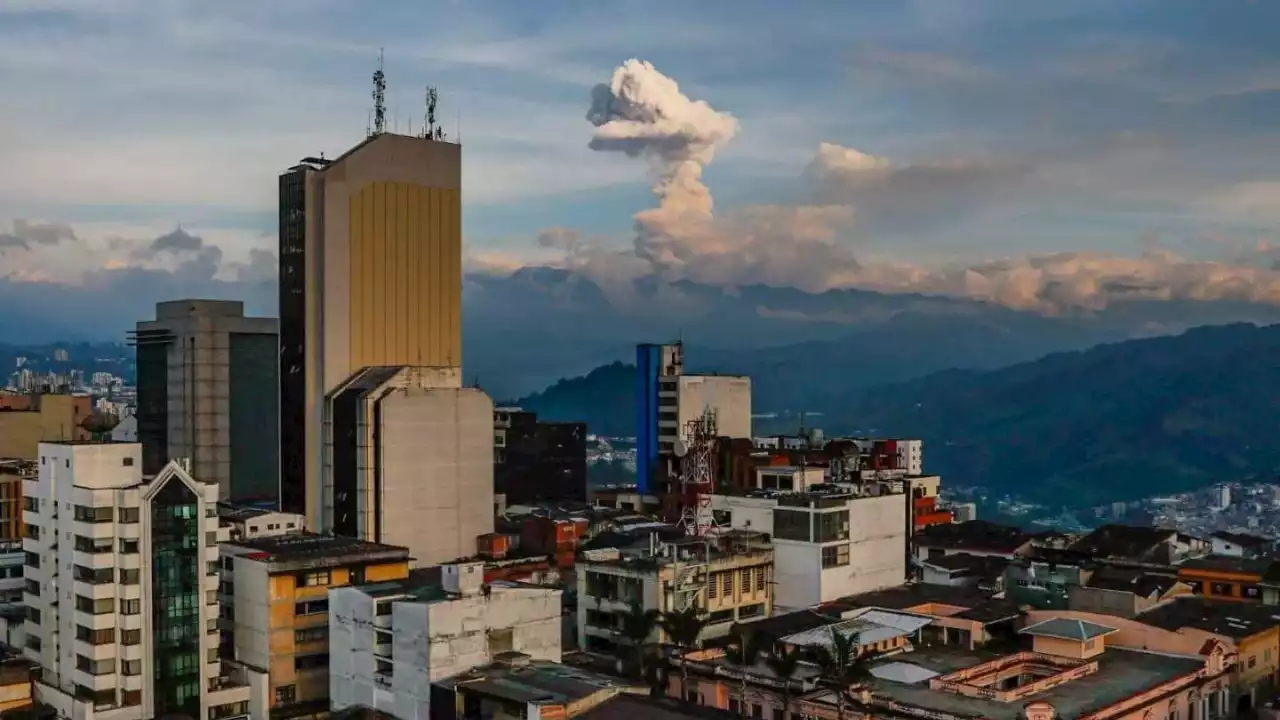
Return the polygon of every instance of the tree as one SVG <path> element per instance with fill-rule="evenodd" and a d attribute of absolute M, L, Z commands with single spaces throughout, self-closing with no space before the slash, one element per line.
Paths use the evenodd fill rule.
<path fill-rule="evenodd" d="M 682 699 L 688 699 L 688 678 L 687 663 L 683 656 L 684 652 L 697 648 L 701 633 L 708 622 L 700 608 L 695 605 L 691 605 L 683 610 L 664 613 L 660 621 L 661 626 L 668 636 L 671 644 L 682 650 L 680 669 Z"/>
<path fill-rule="evenodd" d="M 836 696 L 838 719 L 844 720 L 844 697 L 849 685 L 870 677 L 869 662 L 874 656 L 873 654 L 859 654 L 859 647 L 856 633 L 844 635 L 832 628 L 831 633 L 831 648 L 821 647 L 817 648 L 817 662 L 821 670 L 823 682 L 832 688 Z"/>
<path fill-rule="evenodd" d="M 798 667 L 799 657 L 796 651 L 779 642 L 774 645 L 765 661 L 782 685 L 784 709 L 784 720 L 789 720 L 791 716 L 791 681 Z"/>
<path fill-rule="evenodd" d="M 641 677 L 645 676 L 645 659 L 650 637 L 659 621 L 660 613 L 656 610 L 645 610 L 638 600 L 632 600 L 629 605 L 629 610 L 622 615 L 622 635 L 631 641 L 633 649 L 633 659 L 635 663 L 635 670 Z"/>
<path fill-rule="evenodd" d="M 761 640 L 750 627 L 739 626 L 734 628 L 733 634 L 734 638 L 732 643 L 726 649 L 726 656 L 728 660 L 739 667 L 740 673 L 739 708 L 741 717 L 747 717 L 746 699 L 747 685 L 747 670 L 754 666 L 763 649 Z"/>

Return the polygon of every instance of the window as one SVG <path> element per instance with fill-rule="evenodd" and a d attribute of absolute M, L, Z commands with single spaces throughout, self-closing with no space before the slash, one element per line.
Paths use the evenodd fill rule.
<path fill-rule="evenodd" d="M 115 670 L 115 659 L 111 658 L 99 660 L 93 660 L 79 654 L 76 659 L 76 669 L 93 675 L 101 675 L 113 673 Z"/>
<path fill-rule="evenodd" d="M 1094 650 L 1096 647 L 1096 639 L 1091 639 L 1086 641 L 1085 646 L 1085 650 Z"/>
<path fill-rule="evenodd" d="M 40 558 L 38 554 L 28 551 L 24 552 L 24 563 L 26 567 L 37 569 L 40 567 Z"/>
<path fill-rule="evenodd" d="M 326 668 L 329 663 L 329 657 L 328 653 L 315 653 L 317 654 L 305 655 L 295 657 L 295 671 L 302 671 Z"/>
<path fill-rule="evenodd" d="M 511 652 L 514 648 L 513 630 L 509 628 L 503 629 L 491 629 L 488 633 L 488 646 L 489 656 L 492 657 L 501 652 Z"/>
<path fill-rule="evenodd" d="M 140 599 L 123 599 L 120 604 L 121 610 L 121 614 L 126 615 L 135 615 L 140 614 Z"/>
<path fill-rule="evenodd" d="M 94 554 L 109 553 L 114 550 L 114 544 L 110 538 L 93 538 L 76 535 L 74 541 L 74 549 L 79 552 Z"/>
<path fill-rule="evenodd" d="M 1210 584 L 1212 594 L 1228 596 L 1233 595 L 1233 589 L 1231 584 L 1214 582 Z"/>
<path fill-rule="evenodd" d="M 206 604 L 212 605 L 218 602 L 217 590 L 207 590 L 206 593 Z"/>
<path fill-rule="evenodd" d="M 141 705 L 141 690 L 124 690 L 122 697 L 122 704 L 125 706 L 137 706 Z"/>
<path fill-rule="evenodd" d="M 76 631 L 75 635 L 76 639 L 94 645 L 101 645 L 115 642 L 115 628 L 108 628 L 92 630 L 83 626 L 76 626 Z"/>
<path fill-rule="evenodd" d="M 328 607 L 328 601 L 325 599 L 299 603 L 295 603 L 295 615 L 307 615 L 327 613 Z"/>
<path fill-rule="evenodd" d="M 75 601 L 75 606 L 77 611 L 97 615 L 115 612 L 115 603 L 114 598 L 94 599 L 82 596 L 76 596 Z"/>
<path fill-rule="evenodd" d="M 297 584 L 304 587 L 325 586 L 330 585 L 330 573 L 328 570 L 299 574 L 297 577 Z"/>
<path fill-rule="evenodd" d="M 320 627 L 295 630 L 295 643 L 300 644 L 310 642 L 324 641 L 328 636 L 328 627 Z"/>
<path fill-rule="evenodd" d="M 42 650 L 42 643 L 39 636 L 28 634 L 25 639 L 25 646 L 28 648 L 38 652 Z"/>
<path fill-rule="evenodd" d="M 795 540 L 807 542 L 811 541 L 810 520 L 810 513 L 802 511 L 781 509 L 774 509 L 774 538 L 785 540 Z"/>
<path fill-rule="evenodd" d="M 121 507 L 119 510 L 119 515 L 118 522 L 123 523 L 139 523 L 139 509 L 135 507 Z"/>
<path fill-rule="evenodd" d="M 40 527 L 32 524 L 28 524 L 25 529 L 25 537 L 34 540 L 38 540 L 40 536 Z"/>
<path fill-rule="evenodd" d="M 79 505 L 74 505 L 73 517 L 75 521 L 91 523 L 111 522 L 114 518 L 114 509 L 111 507 L 94 507 Z"/>
<path fill-rule="evenodd" d="M 1247 667 L 1250 669 L 1255 668 L 1257 660 L 1256 655 L 1249 657 Z"/>
<path fill-rule="evenodd" d="M 296 685 L 286 685 L 275 688 L 275 702 L 276 706 L 290 704 L 296 702 Z"/>
<path fill-rule="evenodd" d="M 33 580 L 28 579 L 24 581 L 24 591 L 29 594 L 39 596 L 40 594 L 40 587 L 39 583 Z"/>
<path fill-rule="evenodd" d="M 122 636 L 122 645 L 139 645 L 141 642 L 141 630 L 133 629 L 135 630 L 123 630 L 121 634 Z"/>
<path fill-rule="evenodd" d="M 710 599 L 716 599 L 719 595 L 719 590 L 720 581 L 719 577 L 722 573 L 716 573 L 711 575 L 707 590 L 707 597 Z"/>
<path fill-rule="evenodd" d="M 816 516 L 816 542 L 829 542 L 849 539 L 849 513 L 844 509 L 838 511 L 821 513 Z"/>
<path fill-rule="evenodd" d="M 73 567 L 73 576 L 74 580 L 91 584 L 108 584 L 114 582 L 115 576 L 115 570 L 111 568 L 93 569 L 78 565 Z"/>
<path fill-rule="evenodd" d="M 132 467 L 134 464 L 134 457 L 126 457 L 122 459 L 122 465 L 126 467 Z"/>
<path fill-rule="evenodd" d="M 25 611 L 26 619 L 31 622 L 37 625 L 41 623 L 41 614 L 40 610 L 31 606 L 26 606 Z"/>
<path fill-rule="evenodd" d="M 219 564 L 217 560 L 211 561 L 206 561 L 206 575 L 217 575 L 219 572 Z"/>
<path fill-rule="evenodd" d="M 119 569 L 119 583 L 126 585 L 135 585 L 140 583 L 140 569 Z"/>
<path fill-rule="evenodd" d="M 742 620 L 757 617 L 763 616 L 765 607 L 764 603 L 759 603 L 755 604 L 741 606 L 738 610 L 738 619 Z"/>
<path fill-rule="evenodd" d="M 709 613 L 707 617 L 707 624 L 717 624 L 725 622 L 730 622 L 734 620 L 734 615 L 735 611 L 732 609 L 726 609 Z"/>
<path fill-rule="evenodd" d="M 30 496 L 24 496 L 24 510 L 32 512 L 38 512 L 39 508 L 38 498 Z"/>
<path fill-rule="evenodd" d="M 762 566 L 758 568 L 755 577 L 756 584 L 754 588 L 758 591 L 764 589 L 766 584 L 766 578 L 767 568 Z"/>
<path fill-rule="evenodd" d="M 141 674 L 141 660 L 122 660 L 122 674 L 128 676 L 135 676 Z"/>
<path fill-rule="evenodd" d="M 127 554 L 135 554 L 139 552 L 139 541 L 136 539 L 120 539 L 120 552 Z"/>
<path fill-rule="evenodd" d="M 721 593 L 727 598 L 731 598 L 733 594 L 733 572 L 725 572 L 721 574 Z"/>
<path fill-rule="evenodd" d="M 846 566 L 850 564 L 850 553 L 848 544 L 844 544 L 836 546 L 822 548 L 822 568 L 829 568 Z"/>

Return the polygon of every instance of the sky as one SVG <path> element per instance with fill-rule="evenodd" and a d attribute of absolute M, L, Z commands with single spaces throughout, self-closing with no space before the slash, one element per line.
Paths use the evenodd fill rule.
<path fill-rule="evenodd" d="M 1122 297 L 1280 302 L 1280 166 L 1280 53 L 1274 43 L 1280 4 L 1258 0 L 1074 0 L 1069 3 L 982 0 L 617 2 L 488 0 L 271 0 L 0 0 L 0 304 L 73 310 L 72 303 L 135 313 L 138 303 L 195 294 L 267 297 L 275 273 L 276 176 L 303 156 L 339 153 L 365 136 L 370 114 L 370 74 L 384 53 L 390 130 L 415 133 L 422 124 L 424 86 L 438 86 L 443 127 L 464 146 L 464 229 L 468 272 L 503 274 L 531 264 L 565 268 L 610 285 L 650 276 L 728 286 L 757 282 L 819 291 L 847 287 L 969 296 L 1036 311 L 1104 305 Z"/>

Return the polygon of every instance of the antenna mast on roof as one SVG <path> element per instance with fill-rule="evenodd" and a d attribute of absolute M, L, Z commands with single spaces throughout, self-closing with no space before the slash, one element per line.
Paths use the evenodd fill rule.
<path fill-rule="evenodd" d="M 373 119 L 373 128 L 369 135 L 380 135 L 385 133 L 385 100 L 386 80 L 383 68 L 384 62 L 384 54 L 381 48 L 377 68 L 372 77 L 374 88 L 372 94 L 374 100 Z"/>
<path fill-rule="evenodd" d="M 422 137 L 432 140 L 444 141 L 445 137 L 442 125 L 438 124 L 436 114 L 438 102 L 438 89 L 434 86 L 427 86 L 425 93 L 425 100 L 426 110 L 424 126 Z"/>

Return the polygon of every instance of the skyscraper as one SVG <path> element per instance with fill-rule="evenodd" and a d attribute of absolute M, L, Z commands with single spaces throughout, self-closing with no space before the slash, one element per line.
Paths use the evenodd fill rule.
<path fill-rule="evenodd" d="M 364 368 L 380 366 L 459 367 L 461 363 L 461 147 L 442 140 L 376 133 L 335 160 L 308 158 L 279 177 L 279 221 L 281 509 L 306 514 L 310 528 L 321 529 L 324 507 L 324 409 L 326 396 Z"/>
<path fill-rule="evenodd" d="M 672 448 L 659 446 L 660 425 L 659 408 L 664 398 L 660 396 L 660 392 L 672 399 L 676 397 L 674 388 L 659 391 L 662 379 L 673 379 L 683 373 L 683 349 L 681 343 L 663 345 L 653 344 L 638 344 L 636 357 L 637 375 L 636 402 L 637 410 L 636 432 L 637 450 L 637 488 L 640 493 L 650 493 L 666 473 L 665 465 L 659 465 L 660 453 L 670 453 Z M 674 431 L 676 418 L 664 419 Z"/>
<path fill-rule="evenodd" d="M 278 421 L 277 417 L 278 323 L 274 318 L 244 317 L 243 302 L 189 299 L 157 303 L 155 320 L 139 321 L 131 338 L 137 349 L 138 402 L 136 435 L 143 446 L 142 471 L 150 476 L 158 472 L 171 458 L 189 459 L 193 474 L 203 482 L 217 483 L 221 500 L 244 501 L 275 498 L 278 492 Z"/>

